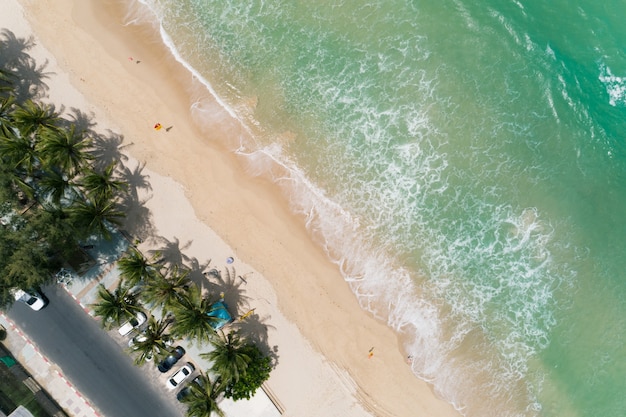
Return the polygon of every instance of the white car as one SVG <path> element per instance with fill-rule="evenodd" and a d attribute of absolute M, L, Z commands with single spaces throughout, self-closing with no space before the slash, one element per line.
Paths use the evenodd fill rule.
<path fill-rule="evenodd" d="M 130 319 L 121 326 L 119 330 L 120 335 L 125 336 L 129 334 L 133 329 L 137 328 L 143 324 L 147 319 L 146 315 L 142 312 L 137 312 L 135 317 Z"/>
<path fill-rule="evenodd" d="M 128 343 L 129 348 L 134 349 L 136 344 L 139 343 L 146 341 L 148 338 L 145 334 L 140 334 L 130 339 Z"/>
<path fill-rule="evenodd" d="M 26 303 L 29 307 L 35 311 L 39 311 L 47 305 L 47 301 L 43 297 L 43 296 L 36 291 L 27 292 L 21 289 L 13 290 L 13 294 L 16 301 L 20 301 Z"/>
<path fill-rule="evenodd" d="M 144 333 L 142 333 L 130 339 L 128 343 L 128 346 L 131 350 L 136 351 L 137 349 L 136 344 L 144 342 L 149 339 L 148 338 Z M 148 353 L 147 355 L 146 353 L 145 359 L 147 362 L 151 362 L 154 359 L 152 353 Z M 156 351 L 159 352 L 159 348 L 156 348 Z"/>
<path fill-rule="evenodd" d="M 172 390 L 179 386 L 182 382 L 190 376 L 195 369 L 194 365 L 189 362 L 183 366 L 168 379 L 166 383 L 167 387 Z"/>

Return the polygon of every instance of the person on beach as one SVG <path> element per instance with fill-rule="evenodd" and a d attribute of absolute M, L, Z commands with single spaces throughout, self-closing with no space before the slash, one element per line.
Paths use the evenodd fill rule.
<path fill-rule="evenodd" d="M 154 126 L 154 129 L 158 131 L 158 130 L 162 129 L 162 125 L 160 123 L 156 123 Z"/>
<path fill-rule="evenodd" d="M 374 354 L 373 349 L 374 351 L 374 347 L 372 347 L 369 351 L 368 355 L 368 359 L 371 359 L 372 358 Z"/>

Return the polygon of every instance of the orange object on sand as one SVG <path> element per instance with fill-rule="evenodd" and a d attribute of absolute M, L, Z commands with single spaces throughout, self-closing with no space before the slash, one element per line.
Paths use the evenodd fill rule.
<path fill-rule="evenodd" d="M 156 123 L 154 126 L 154 129 L 157 130 L 158 130 L 162 129 L 162 125 L 160 123 Z"/>

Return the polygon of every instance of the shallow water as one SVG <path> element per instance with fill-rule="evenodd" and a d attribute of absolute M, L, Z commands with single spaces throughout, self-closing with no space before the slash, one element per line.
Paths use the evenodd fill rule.
<path fill-rule="evenodd" d="M 402 335 L 407 350 L 414 356 L 413 370 L 468 416 L 622 416 L 626 407 L 626 331 L 626 228 L 622 219 L 626 209 L 626 71 L 624 3 L 515 1 L 451 1 L 431 2 L 388 0 L 352 2 L 189 0 L 141 0 L 160 18 L 165 41 L 251 133 L 232 146 L 259 172 L 281 184 L 295 211 L 305 213 L 309 230 L 341 268 L 364 307 L 383 318 Z M 192 107 L 198 122 L 203 123 L 202 105 Z"/>

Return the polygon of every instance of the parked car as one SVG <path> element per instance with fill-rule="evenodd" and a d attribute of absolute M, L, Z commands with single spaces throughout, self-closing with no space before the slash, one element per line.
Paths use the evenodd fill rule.
<path fill-rule="evenodd" d="M 196 384 L 202 387 L 203 385 L 199 376 L 195 378 L 182 389 L 177 393 L 176 397 L 179 402 L 181 402 L 189 395 L 192 385 Z"/>
<path fill-rule="evenodd" d="M 195 369 L 194 365 L 189 362 L 183 366 L 176 372 L 167 380 L 166 385 L 170 390 L 174 389 L 182 383 L 186 378 L 190 376 Z"/>
<path fill-rule="evenodd" d="M 179 359 L 183 357 L 185 353 L 185 351 L 181 346 L 177 346 L 171 353 L 158 364 L 158 368 L 160 372 L 164 373 L 170 370 L 179 360 Z"/>
<path fill-rule="evenodd" d="M 137 343 L 140 343 L 145 341 L 149 338 L 143 333 L 140 334 L 130 339 L 128 343 L 128 347 L 134 350 Z"/>
<path fill-rule="evenodd" d="M 130 339 L 128 343 L 128 347 L 132 350 L 135 351 L 138 349 L 136 345 L 141 342 L 145 342 L 148 338 L 145 333 L 145 332 L 142 333 Z M 148 352 L 145 357 L 145 361 L 150 362 L 154 359 L 152 352 Z M 159 353 L 159 349 L 155 347 L 155 350 L 157 354 Z"/>
<path fill-rule="evenodd" d="M 119 330 L 120 335 L 125 336 L 129 334 L 132 330 L 137 328 L 147 321 L 147 316 L 142 312 L 137 312 L 135 317 L 123 323 Z"/>
<path fill-rule="evenodd" d="M 23 291 L 25 290 L 17 289 L 13 291 L 13 293 L 15 300 L 23 302 L 35 311 L 39 311 L 46 306 L 48 302 L 46 298 L 42 294 L 35 290 Z"/>

